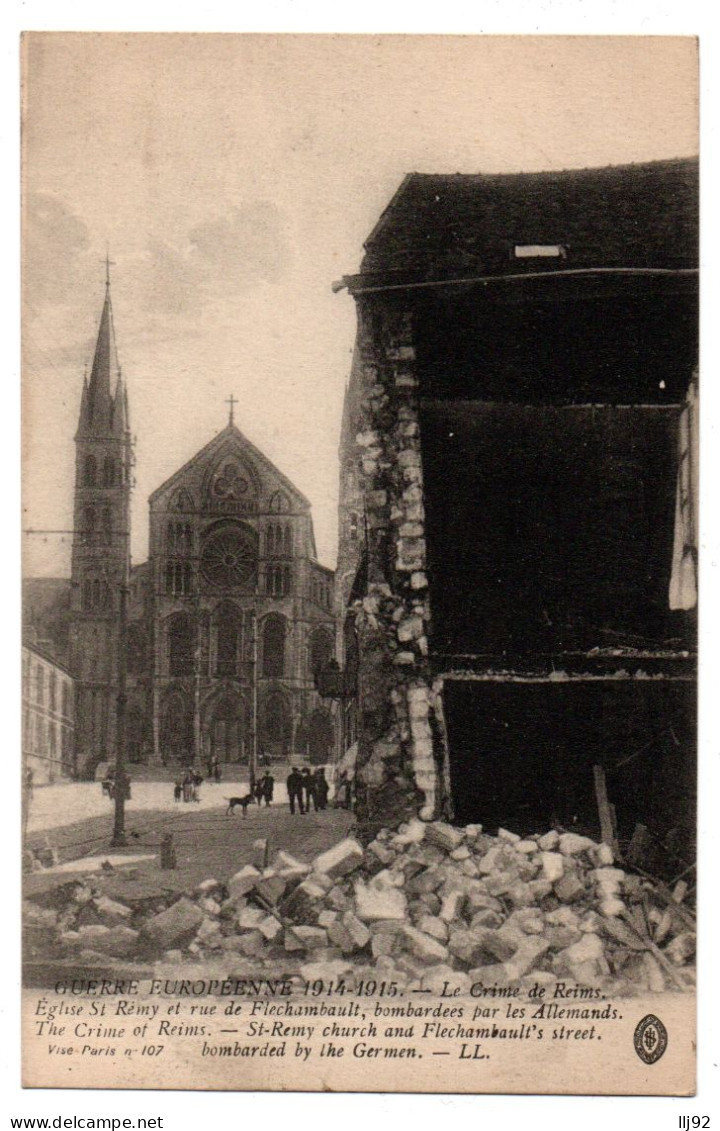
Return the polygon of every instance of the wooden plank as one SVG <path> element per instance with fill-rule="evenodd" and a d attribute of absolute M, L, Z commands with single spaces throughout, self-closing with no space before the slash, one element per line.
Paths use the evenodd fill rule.
<path fill-rule="evenodd" d="M 612 814 L 608 799 L 605 773 L 602 766 L 595 764 L 593 768 L 594 783 L 600 821 L 602 842 L 612 849 L 614 857 L 618 856 L 618 847 L 616 838 L 614 834 Z"/>

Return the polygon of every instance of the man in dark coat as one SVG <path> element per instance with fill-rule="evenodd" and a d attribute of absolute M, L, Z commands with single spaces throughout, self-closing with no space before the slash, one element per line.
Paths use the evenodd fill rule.
<path fill-rule="evenodd" d="M 295 802 L 298 802 L 300 814 L 304 814 L 305 810 L 303 799 L 303 779 L 294 766 L 287 779 L 287 790 L 291 814 L 295 814 Z"/>
<path fill-rule="evenodd" d="M 302 786 L 305 796 L 305 808 L 308 813 L 310 810 L 310 801 L 312 800 L 313 806 L 316 812 L 318 807 L 317 800 L 315 776 L 311 772 L 307 766 L 302 770 Z"/>
<path fill-rule="evenodd" d="M 329 791 L 329 785 L 325 776 L 324 767 L 319 767 L 315 773 L 315 787 L 317 807 L 320 810 L 326 810 Z"/>
<path fill-rule="evenodd" d="M 272 804 L 274 789 L 274 779 L 272 774 L 267 770 L 262 779 L 262 796 L 265 801 L 266 807 L 268 807 Z"/>

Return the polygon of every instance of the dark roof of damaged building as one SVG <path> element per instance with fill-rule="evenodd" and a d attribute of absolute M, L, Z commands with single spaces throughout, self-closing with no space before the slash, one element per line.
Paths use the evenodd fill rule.
<path fill-rule="evenodd" d="M 347 279 L 352 291 L 377 281 L 397 283 L 531 272 L 539 269 L 565 271 L 575 268 L 625 268 L 691 270 L 698 265 L 698 159 L 676 159 L 648 163 L 564 171 L 509 174 L 446 175 L 408 174 L 366 242 L 361 278 Z"/>

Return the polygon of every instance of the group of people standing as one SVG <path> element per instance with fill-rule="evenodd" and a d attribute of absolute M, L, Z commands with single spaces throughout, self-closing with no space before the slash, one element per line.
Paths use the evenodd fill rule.
<path fill-rule="evenodd" d="M 203 781 L 202 776 L 190 767 L 175 781 L 174 788 L 174 799 L 176 803 L 181 801 L 186 802 L 200 802 L 199 788 Z"/>
<path fill-rule="evenodd" d="M 304 814 L 310 811 L 311 802 L 315 811 L 326 810 L 329 792 L 329 786 L 322 766 L 312 773 L 306 766 L 301 772 L 293 766 L 286 782 L 291 815 L 295 813 L 297 804 L 300 814 Z"/>
<path fill-rule="evenodd" d="M 259 808 L 264 800 L 266 807 L 269 807 L 273 800 L 274 788 L 274 778 L 270 772 L 266 771 L 264 775 L 256 781 L 253 792 Z"/>

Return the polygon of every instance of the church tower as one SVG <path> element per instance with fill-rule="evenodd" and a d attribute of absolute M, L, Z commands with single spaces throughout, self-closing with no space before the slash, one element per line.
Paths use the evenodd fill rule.
<path fill-rule="evenodd" d="M 105 296 L 90 377 L 84 380 L 76 437 L 76 464 L 71 581 L 71 666 L 76 682 L 75 713 L 76 763 L 81 774 L 92 774 L 99 761 L 113 760 L 115 754 L 116 706 L 118 691 L 118 652 L 122 590 L 127 584 L 129 565 L 129 510 L 131 483 L 131 441 L 129 429 L 127 393 L 117 358 L 108 271 L 106 278 Z"/>

